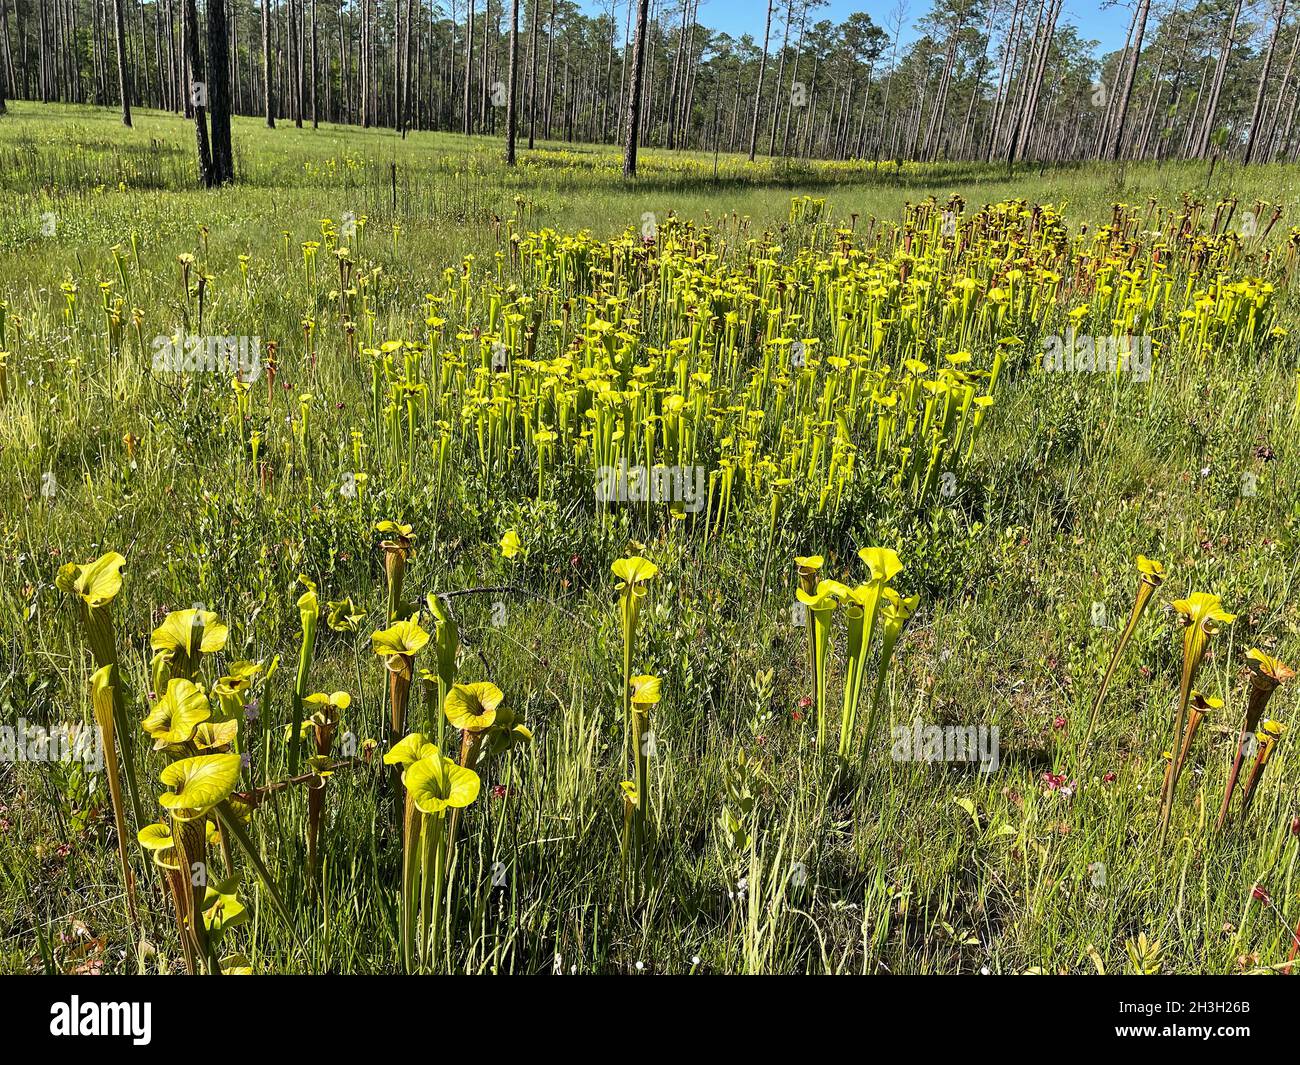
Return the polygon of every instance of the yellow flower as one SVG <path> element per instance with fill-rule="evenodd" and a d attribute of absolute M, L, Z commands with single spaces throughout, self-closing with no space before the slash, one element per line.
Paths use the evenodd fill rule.
<path fill-rule="evenodd" d="M 512 529 L 505 533 L 499 543 L 503 557 L 509 559 L 516 557 L 520 550 L 520 539 L 516 531 Z"/>

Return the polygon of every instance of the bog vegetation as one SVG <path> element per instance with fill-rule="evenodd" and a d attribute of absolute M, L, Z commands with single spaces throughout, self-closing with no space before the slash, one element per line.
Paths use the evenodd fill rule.
<path fill-rule="evenodd" d="M 245 185 L 199 193 L 182 120 L 145 112 L 126 147 L 105 115 L 19 104 L 0 127 L 5 247 L 0 279 L 0 714 L 9 746 L 0 769 L 2 967 L 9 971 L 222 972 L 1283 972 L 1295 958 L 1300 830 L 1290 665 L 1299 657 L 1296 318 L 1300 255 L 1296 179 L 1281 168 L 1204 167 L 1051 170 L 1012 189 L 999 171 L 836 162 L 760 167 L 701 155 L 646 153 L 637 186 L 619 186 L 617 153 L 543 145 L 512 170 L 461 138 L 234 129 Z"/>

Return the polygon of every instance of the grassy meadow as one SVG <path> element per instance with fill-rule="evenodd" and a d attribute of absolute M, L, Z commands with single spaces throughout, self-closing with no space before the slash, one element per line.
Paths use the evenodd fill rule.
<path fill-rule="evenodd" d="M 1294 167 L 1178 164 L 1059 169 L 804 163 L 645 151 L 638 180 L 623 184 L 618 149 L 540 144 L 510 172 L 489 138 L 234 121 L 237 186 L 193 190 L 193 127 L 147 110 L 129 131 L 107 110 L 15 102 L 0 122 L 0 726 L 78 724 L 110 736 L 108 768 L 10 757 L 0 765 L 0 972 L 1274 973 L 1284 969 L 1300 917 L 1300 764 L 1288 664 L 1300 661 L 1300 361 L 1300 177 Z M 1056 337 L 1134 338 L 1150 372 L 1094 363 L 1055 373 L 1043 357 Z M 600 501 L 601 469 L 681 470 L 677 497 Z M 992 730 L 993 764 L 913 742 L 931 728 Z M 1226 825 L 1216 825 L 1247 710 L 1281 680 L 1251 733 Z M 247 338 L 205 365 L 167 363 L 167 340 Z M 253 374 L 229 372 L 232 350 L 257 355 Z M 1123 636 L 1090 743 L 1091 712 Z M 1129 626 L 1140 584 L 1151 599 Z"/>

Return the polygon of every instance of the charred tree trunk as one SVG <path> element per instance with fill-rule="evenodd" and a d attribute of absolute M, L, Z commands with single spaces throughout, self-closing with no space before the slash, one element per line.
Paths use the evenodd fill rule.
<path fill-rule="evenodd" d="M 199 183 L 205 187 L 212 187 L 215 182 L 214 170 L 209 141 L 207 118 L 207 87 L 204 77 L 204 65 L 198 37 L 198 21 L 195 0 L 183 0 L 183 27 L 185 62 L 189 72 L 188 97 L 195 123 L 197 161 Z"/>
<path fill-rule="evenodd" d="M 233 156 L 231 141 L 231 116 L 229 45 L 226 0 L 207 0 L 207 38 L 210 69 L 208 76 L 208 105 L 210 110 L 212 183 L 218 185 L 234 182 Z"/>

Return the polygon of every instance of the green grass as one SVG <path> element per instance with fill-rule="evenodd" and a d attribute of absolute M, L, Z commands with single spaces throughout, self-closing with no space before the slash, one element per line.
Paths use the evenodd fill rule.
<path fill-rule="evenodd" d="M 210 194 L 191 189 L 191 129 L 173 116 L 145 112 L 125 131 L 111 112 L 18 103 L 0 123 L 0 297 L 9 307 L 8 399 L 0 405 L 0 722 L 88 720 L 91 660 L 69 602 L 51 584 L 59 565 L 116 549 L 128 555 L 126 586 L 115 604 L 132 709 L 145 713 L 150 633 L 166 612 L 203 601 L 233 626 L 226 659 L 282 657 L 253 731 L 257 782 L 281 777 L 296 649 L 296 575 L 310 573 L 326 600 L 351 595 L 369 613 L 355 637 L 322 631 L 310 689 L 353 693 L 349 729 L 384 742 L 383 669 L 368 644 L 385 605 L 375 521 L 401 517 L 419 534 L 407 595 L 511 584 L 518 592 L 458 597 L 465 680 L 493 679 L 535 733 L 534 744 L 493 764 L 466 821 L 452 886 L 455 971 L 858 972 L 1124 972 L 1127 940 L 1158 938 L 1168 972 L 1229 972 L 1279 966 L 1300 912 L 1293 817 L 1300 813 L 1300 764 L 1286 735 L 1243 830 L 1211 832 L 1245 690 L 1240 656 L 1249 645 L 1300 660 L 1296 583 L 1300 527 L 1294 341 L 1163 363 L 1148 387 L 1090 375 L 1009 374 L 952 500 L 917 514 L 886 494 L 862 494 L 834 524 L 802 511 L 783 523 L 761 600 L 765 511 L 747 511 L 708 544 L 669 522 L 595 521 L 576 493 L 538 505 L 531 462 L 483 474 L 466 449 L 449 484 L 435 483 L 423 453 L 412 471 L 380 466 L 360 505 L 338 499 L 354 427 L 374 446 L 368 372 L 347 355 L 326 284 L 304 283 L 299 242 L 321 239 L 321 218 L 367 217 L 355 251 L 368 270 L 375 340 L 424 334 L 425 299 L 468 254 L 527 288 L 507 255 L 507 225 L 614 236 L 652 214 L 719 223 L 733 258 L 749 239 L 802 240 L 786 221 L 792 195 L 826 197 L 832 218 L 864 235 L 871 219 L 899 222 L 905 203 L 961 195 L 970 210 L 1011 197 L 1062 205 L 1071 227 L 1109 223 L 1112 202 L 1269 201 L 1286 211 L 1267 245 L 1234 264 L 1235 277 L 1276 269 L 1300 210 L 1296 168 L 1217 169 L 1208 188 L 1202 166 L 1083 167 L 1008 177 L 1000 168 L 775 165 L 707 155 L 646 152 L 637 183 L 621 184 L 618 149 L 546 145 L 506 173 L 497 142 L 446 135 L 234 124 L 239 186 Z M 899 649 L 887 692 L 892 723 L 996 724 L 1003 744 L 998 771 L 891 760 L 883 741 L 862 771 L 838 782 L 813 750 L 802 632 L 789 624 L 790 555 L 826 551 L 829 571 L 859 576 L 856 546 L 896 544 L 923 604 Z M 0 971 L 135 970 L 104 787 L 70 767 L 0 764 Z M 265 972 L 395 972 L 401 848 L 389 785 L 374 764 L 339 772 L 330 780 L 322 894 L 307 881 L 301 788 L 267 802 L 253 824 L 307 940 L 298 948 L 246 876 L 257 917 L 231 938 Z M 638 900 L 621 875 L 620 635 L 610 565 L 633 539 L 664 569 L 643 613 L 637 669 L 664 676 L 665 697 L 656 712 L 657 882 Z M 150 375 L 147 338 L 193 321 L 197 305 L 181 286 L 181 253 L 210 278 L 204 332 L 256 335 L 282 344 L 275 411 L 257 414 L 273 473 L 265 490 L 252 472 L 226 381 Z M 1163 605 L 1194 590 L 1214 591 L 1240 620 L 1213 644 L 1198 685 L 1229 704 L 1202 732 L 1181 784 L 1170 845 L 1156 852 L 1158 794 L 1179 672 L 1179 631 Z M 1095 753 L 1078 767 L 1072 754 L 1135 587 L 1137 552 L 1163 559 L 1172 572 L 1117 672 Z M 742 749 L 758 761 L 752 853 L 727 854 L 719 827 L 728 768 Z M 158 881 L 141 876 L 148 971 L 180 968 L 178 940 Z M 115 244 L 131 283 L 121 346 L 107 344 L 98 282 L 122 294 Z M 302 391 L 314 395 L 314 453 L 298 455 L 289 424 Z M 1279 324 L 1296 333 L 1296 273 L 1278 281 Z M 495 544 L 512 527 L 530 549 L 522 564 L 506 564 Z M 138 751 L 148 807 L 161 760 Z M 318 360 L 303 358 L 302 318 L 317 320 Z M 1294 692 L 1283 689 L 1269 710 L 1293 723 Z M 1071 797 L 1043 783 L 1050 771 L 1074 783 Z M 1092 626 L 1091 603 L 1107 604 L 1109 627 Z M 839 635 L 830 701 L 838 722 Z M 1271 892 L 1273 909 L 1250 900 L 1256 882 Z M 41 475 L 53 471 L 59 491 L 47 502 Z M 59 285 L 77 282 L 75 315 Z"/>

